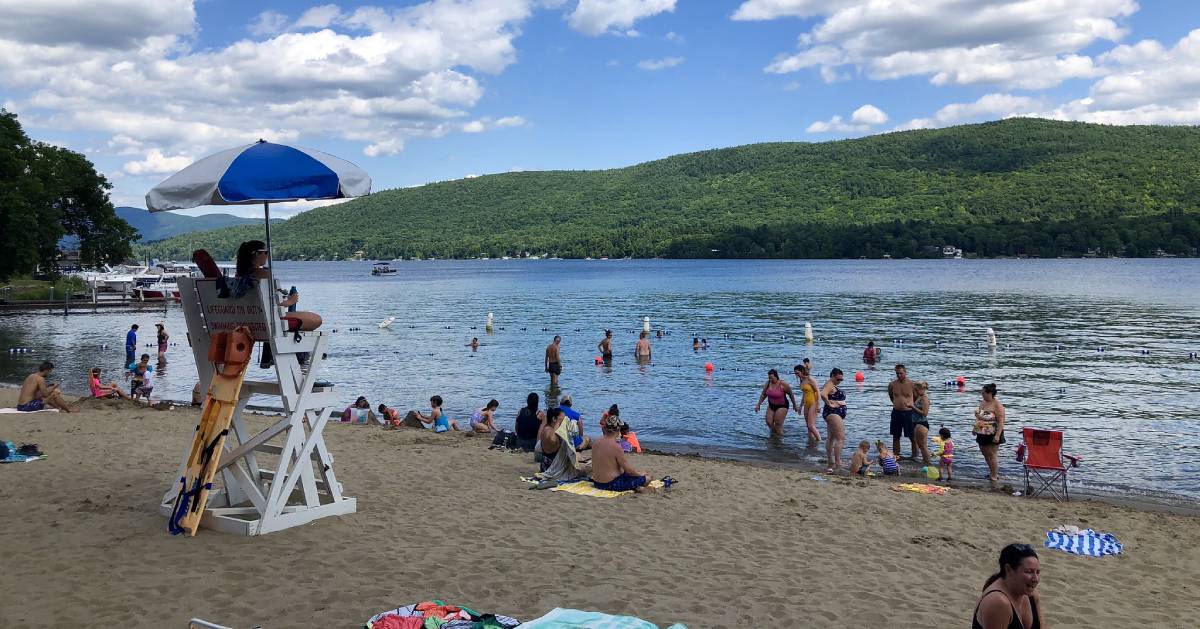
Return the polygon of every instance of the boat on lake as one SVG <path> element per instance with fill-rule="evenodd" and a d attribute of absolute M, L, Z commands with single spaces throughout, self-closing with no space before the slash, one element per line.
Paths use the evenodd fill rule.
<path fill-rule="evenodd" d="M 391 267 L 389 263 L 385 262 L 374 262 L 370 275 L 377 276 L 397 274 L 397 270 Z"/>

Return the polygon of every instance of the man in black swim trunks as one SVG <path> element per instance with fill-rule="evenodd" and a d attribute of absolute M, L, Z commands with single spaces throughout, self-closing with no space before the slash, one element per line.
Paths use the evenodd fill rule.
<path fill-rule="evenodd" d="M 606 330 L 605 337 L 598 345 L 598 350 L 601 351 L 604 364 L 611 365 L 613 356 L 612 347 L 612 342 L 613 334 L 611 330 Z"/>
<path fill-rule="evenodd" d="M 558 376 L 561 374 L 562 369 L 560 351 L 561 337 L 557 335 L 553 338 L 552 343 L 547 346 L 545 354 L 545 371 L 550 374 L 550 390 L 557 389 Z"/>
<path fill-rule="evenodd" d="M 890 382 L 888 386 L 888 395 L 891 400 L 893 408 L 891 412 L 890 433 L 893 438 L 893 452 L 900 459 L 900 441 L 902 436 L 909 438 L 912 445 L 911 458 L 915 458 L 918 450 L 914 434 L 914 423 L 913 408 L 915 397 L 913 381 L 907 378 L 906 368 L 902 363 L 895 366 L 896 379 Z"/>

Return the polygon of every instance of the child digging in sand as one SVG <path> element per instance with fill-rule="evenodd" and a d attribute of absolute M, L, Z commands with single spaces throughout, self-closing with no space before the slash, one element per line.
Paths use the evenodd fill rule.
<path fill-rule="evenodd" d="M 885 445 L 881 440 L 877 440 L 875 443 L 878 454 L 878 461 L 885 475 L 898 475 L 900 471 L 898 464 L 894 455 Z"/>
<path fill-rule="evenodd" d="M 853 455 L 850 464 L 850 473 L 865 476 L 869 473 L 871 464 L 869 456 L 870 448 L 870 444 L 867 440 L 862 440 Z"/>
<path fill-rule="evenodd" d="M 938 481 L 948 481 L 952 480 L 952 468 L 954 456 L 953 454 L 954 446 L 949 429 L 943 426 L 939 431 L 939 436 L 942 441 L 942 451 L 939 460 L 939 474 Z"/>

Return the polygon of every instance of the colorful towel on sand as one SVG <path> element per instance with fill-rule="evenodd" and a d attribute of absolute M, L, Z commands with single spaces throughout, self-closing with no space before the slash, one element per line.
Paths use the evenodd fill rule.
<path fill-rule="evenodd" d="M 551 491 L 560 491 L 580 495 L 603 498 L 612 498 L 635 493 L 634 491 L 621 491 L 603 490 L 595 488 L 590 478 L 564 482 L 559 481 L 558 485 L 551 488 Z M 520 481 L 535 485 L 544 482 L 536 476 L 532 477 L 521 476 Z M 665 486 L 662 480 L 656 479 L 647 486 L 654 488 L 661 488 Z"/>
<path fill-rule="evenodd" d="M 659 629 L 657 625 L 631 616 L 616 616 L 595 612 L 588 612 L 572 609 L 556 608 L 542 617 L 523 623 L 520 628 L 541 629 Z M 666 629 L 688 629 L 685 625 L 675 624 Z"/>
<path fill-rule="evenodd" d="M 520 624 L 518 620 L 507 616 L 491 614 L 480 614 L 469 609 L 447 604 L 437 600 L 433 600 L 384 611 L 372 617 L 363 625 L 365 629 L 422 629 L 426 627 L 441 629 L 509 629 Z"/>
<path fill-rule="evenodd" d="M 551 491 L 560 491 L 579 495 L 602 498 L 612 498 L 635 493 L 634 491 L 616 491 L 599 489 L 594 486 L 591 480 L 582 480 L 578 481 L 561 484 L 551 489 Z M 661 488 L 665 485 L 661 480 L 655 479 L 648 486 L 652 488 Z"/>
<path fill-rule="evenodd" d="M 4 459 L 0 459 L 0 463 L 17 463 L 37 461 L 46 458 L 45 454 L 29 455 L 19 454 L 17 446 L 12 442 L 6 442 L 7 450 L 7 455 Z M 5 448 L 0 448 L 1 451 Z"/>
<path fill-rule="evenodd" d="M 1067 553 L 1097 557 L 1119 554 L 1123 553 L 1123 546 L 1113 535 L 1105 533 L 1098 533 L 1092 529 L 1079 530 L 1074 527 L 1060 527 L 1060 529 L 1053 530 L 1046 533 L 1045 547 L 1061 550 Z"/>
<path fill-rule="evenodd" d="M 903 483 L 901 484 L 894 484 L 889 488 L 893 491 L 901 492 L 903 491 L 927 494 L 944 495 L 949 491 L 949 487 L 917 483 Z"/>

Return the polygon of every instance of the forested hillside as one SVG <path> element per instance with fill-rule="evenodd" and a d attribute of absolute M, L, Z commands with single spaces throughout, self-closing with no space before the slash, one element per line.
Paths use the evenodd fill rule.
<path fill-rule="evenodd" d="M 1015 119 L 984 124 L 904 132 L 825 143 L 772 143 L 698 152 L 613 170 L 506 173 L 379 192 L 366 198 L 303 213 L 272 229 L 278 258 L 346 258 L 361 250 L 367 258 L 503 256 L 528 252 L 562 256 L 779 257 L 940 256 L 932 249 L 947 243 L 981 255 L 1079 255 L 1091 249 L 1102 255 L 1147 256 L 1158 250 L 1193 256 L 1200 240 L 1200 127 L 1110 126 L 1031 119 Z M 261 236 L 262 226 L 230 228 L 167 240 L 149 247 L 155 256 L 185 258 L 198 246 L 228 258 L 243 239 Z"/>

